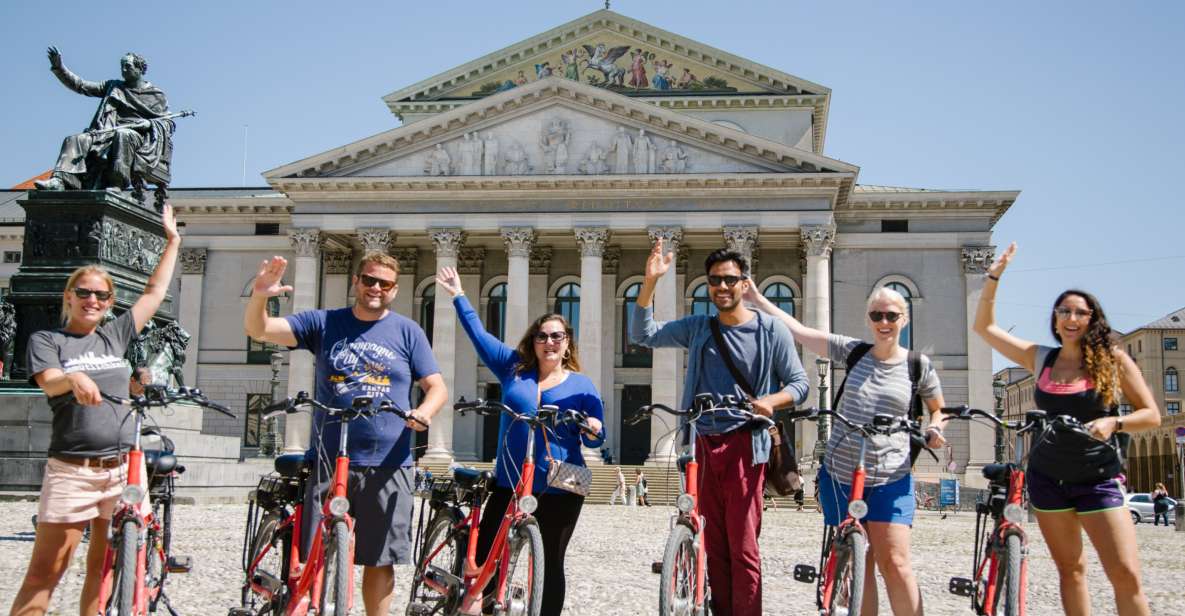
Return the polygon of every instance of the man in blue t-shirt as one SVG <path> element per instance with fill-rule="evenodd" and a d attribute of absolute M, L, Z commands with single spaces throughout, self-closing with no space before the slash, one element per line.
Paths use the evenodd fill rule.
<path fill-rule="evenodd" d="M 267 316 L 267 299 L 293 289 L 281 283 L 287 260 L 277 256 L 263 263 L 256 277 L 244 320 L 246 333 L 253 339 L 312 352 L 316 359 L 316 400 L 333 408 L 348 408 L 358 396 L 372 397 L 377 404 L 385 399 L 399 409 L 410 410 L 412 421 L 407 423 L 390 412 L 350 423 L 347 448 L 350 461 L 348 495 L 355 524 L 355 564 L 364 566 L 362 593 L 368 616 L 387 614 L 394 595 L 394 564 L 409 564 L 411 553 L 411 522 L 414 476 L 411 448 L 415 436 L 407 428 L 423 432 L 449 396 L 425 333 L 414 321 L 388 310 L 398 291 L 398 261 L 383 253 L 368 253 L 363 257 L 352 279 L 356 301 L 352 307 L 332 310 L 310 310 L 280 318 Z M 341 422 L 316 411 L 308 456 L 315 462 L 305 494 L 301 553 L 307 555 L 315 526 L 320 523 L 321 503 L 333 475 L 333 461 L 338 455 Z M 411 386 L 418 381 L 425 394 L 419 407 L 411 408 Z"/>

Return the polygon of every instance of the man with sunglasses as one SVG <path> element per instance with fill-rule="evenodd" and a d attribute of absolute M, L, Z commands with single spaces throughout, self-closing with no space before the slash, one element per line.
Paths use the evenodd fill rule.
<path fill-rule="evenodd" d="M 411 522 L 414 479 L 411 430 L 424 431 L 449 395 L 424 331 L 413 321 L 388 309 L 398 292 L 398 261 L 383 253 L 368 253 L 363 257 L 352 279 L 355 302 L 350 308 L 305 311 L 282 318 L 267 316 L 267 299 L 294 290 L 281 282 L 287 260 L 278 256 L 263 262 L 255 279 L 244 321 L 246 333 L 253 339 L 312 352 L 316 359 L 316 400 L 336 408 L 349 407 L 356 396 L 372 397 L 376 404 L 386 399 L 400 409 L 410 409 L 413 420 L 408 424 L 389 412 L 351 424 L 349 436 L 350 477 L 348 492 L 355 524 L 355 564 L 363 566 L 362 594 L 368 616 L 387 614 L 394 596 L 394 565 L 411 563 Z M 315 525 L 320 522 L 320 503 L 332 477 L 332 460 L 336 457 L 341 425 L 316 412 L 308 455 L 314 469 L 306 491 L 301 552 L 307 554 Z M 411 386 L 418 381 L 425 394 L 418 408 L 411 408 Z"/>
<path fill-rule="evenodd" d="M 681 407 L 690 408 L 696 395 L 710 393 L 719 402 L 724 395 L 751 400 L 754 413 L 771 416 L 775 409 L 802 402 L 808 394 L 808 382 L 788 327 L 776 319 L 750 309 L 740 300 L 751 285 L 748 262 L 741 254 L 723 249 L 712 252 L 705 261 L 710 297 L 718 316 L 693 315 L 669 322 L 654 321 L 652 299 L 658 281 L 670 268 L 673 255 L 664 253 L 662 239 L 658 239 L 649 255 L 629 332 L 635 344 L 653 347 L 675 347 L 688 349 L 687 369 Z M 708 415 L 699 420 L 696 453 L 700 469 L 700 511 L 704 517 L 708 575 L 711 581 L 713 614 L 741 616 L 761 614 L 761 561 L 757 540 L 760 533 L 765 469 L 772 443 L 765 427 L 754 429 L 743 419 Z M 719 341 L 712 330 L 719 326 Z"/>

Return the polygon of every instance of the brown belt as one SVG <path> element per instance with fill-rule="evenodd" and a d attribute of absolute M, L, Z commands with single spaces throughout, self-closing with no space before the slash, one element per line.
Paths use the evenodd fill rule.
<path fill-rule="evenodd" d="M 68 464 L 84 467 L 94 467 L 108 469 L 119 467 L 125 462 L 127 458 L 126 454 L 95 458 L 78 457 L 61 455 L 51 456 L 55 459 Z"/>

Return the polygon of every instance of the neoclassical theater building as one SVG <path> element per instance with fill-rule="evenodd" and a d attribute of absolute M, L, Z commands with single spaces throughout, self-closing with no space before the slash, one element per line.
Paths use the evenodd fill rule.
<path fill-rule="evenodd" d="M 957 191 L 858 185 L 859 166 L 824 155 L 831 92 L 828 88 L 604 9 L 598 11 L 388 94 L 382 99 L 396 119 L 388 131 L 265 172 L 268 189 L 177 189 L 173 201 L 186 225 L 179 288 L 180 321 L 193 336 L 185 377 L 241 413 L 237 421 L 207 416 L 205 431 L 243 437 L 245 449 L 256 445 L 261 431 L 258 411 L 271 394 L 270 350 L 247 339 L 240 323 L 254 273 L 263 258 L 277 253 L 290 259 L 287 280 L 296 290 L 270 306 L 277 314 L 349 305 L 349 271 L 366 250 L 394 254 L 401 266 L 395 309 L 424 326 L 453 397 L 498 396 L 497 379 L 480 363 L 447 298 L 436 295 L 433 276 L 439 267 L 456 266 L 488 329 L 514 344 L 533 318 L 549 310 L 565 314 L 576 324 L 583 370 L 599 385 L 606 406 L 607 457 L 624 464 L 668 461 L 671 440 L 664 422 L 626 428 L 621 420 L 642 403 L 679 401 L 685 360 L 683 351 L 639 349 L 626 338 L 627 322 L 651 244 L 661 237 L 678 262 L 656 291 L 656 313 L 662 320 L 711 311 L 702 263 L 708 252 L 726 245 L 750 257 L 759 290 L 813 328 L 864 336 L 865 299 L 875 287 L 889 285 L 909 298 L 914 316 L 903 342 L 929 355 L 939 369 L 947 403 L 993 408 L 991 352 L 969 329 L 986 267 L 993 255 L 991 229 L 1019 195 L 1014 191 Z M 462 460 L 493 459 L 497 422 L 441 411 L 425 440 L 424 456 Z M 958 474 L 992 460 L 993 431 L 957 425 L 951 427 L 953 465 Z M 313 389 L 313 360 L 307 352 L 291 352 L 279 377 L 288 393 Z M 303 447 L 308 424 L 292 420 L 283 430 L 287 447 Z M 815 426 L 797 428 L 798 452 L 807 457 L 815 445 Z M 802 352 L 814 391 L 819 372 L 815 356 Z M 842 374 L 842 365 L 826 372 L 829 389 Z"/>

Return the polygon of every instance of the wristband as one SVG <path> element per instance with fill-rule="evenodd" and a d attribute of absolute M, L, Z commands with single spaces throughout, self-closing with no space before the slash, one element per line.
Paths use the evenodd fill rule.
<path fill-rule="evenodd" d="M 998 282 L 1001 279 L 997 276 L 993 275 L 987 272 L 986 277 Z"/>

